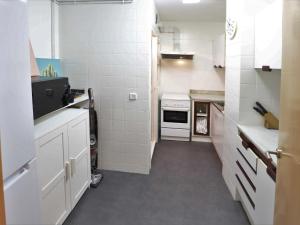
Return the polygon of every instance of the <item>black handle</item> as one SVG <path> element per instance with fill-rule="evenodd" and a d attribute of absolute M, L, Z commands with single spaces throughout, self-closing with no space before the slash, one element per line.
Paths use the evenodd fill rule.
<path fill-rule="evenodd" d="M 262 113 L 264 112 L 262 111 L 258 108 L 256 107 L 254 107 L 252 108 L 262 116 L 266 115 L 264 114 L 266 113 Z"/>
<path fill-rule="evenodd" d="M 256 101 L 256 105 L 261 109 L 264 114 L 268 113 L 268 111 L 263 107 L 261 103 L 257 102 Z"/>
<path fill-rule="evenodd" d="M 271 66 L 263 65 L 262 67 L 262 71 L 266 72 L 270 72 L 273 70 L 269 67 Z"/>

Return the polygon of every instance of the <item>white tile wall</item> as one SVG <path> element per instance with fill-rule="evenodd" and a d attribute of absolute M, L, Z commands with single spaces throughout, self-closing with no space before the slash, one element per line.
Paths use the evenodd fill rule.
<path fill-rule="evenodd" d="M 258 100 L 277 116 L 279 116 L 280 84 L 280 71 L 264 72 L 254 69 L 254 46 L 255 42 L 254 35 L 254 15 L 259 11 L 261 7 L 269 3 L 264 0 L 243 0 L 239 1 L 231 0 L 227 0 L 227 16 L 238 21 L 238 31 L 235 40 L 227 40 L 226 55 L 226 75 L 225 87 L 226 94 L 225 99 L 226 103 L 225 108 L 225 126 L 224 149 L 223 176 L 233 197 L 236 198 L 234 170 L 235 155 L 236 137 L 238 135 L 236 127 L 238 123 L 254 125 L 263 123 L 262 117 L 257 114 L 252 108 Z"/>
<path fill-rule="evenodd" d="M 51 0 L 29 0 L 28 5 L 29 25 L 30 37 L 32 44 L 33 49 L 36 57 L 43 58 L 51 58 L 52 54 L 51 37 L 52 37 L 51 28 Z"/>
<path fill-rule="evenodd" d="M 48 0 L 28 0 L 29 29 L 30 33 L 30 38 L 35 56 L 38 58 L 59 58 L 59 28 L 58 30 L 59 24 L 59 17 L 58 15 L 59 7 L 54 1 Z"/>
<path fill-rule="evenodd" d="M 70 78 L 72 88 L 85 88 L 92 87 L 94 91 L 99 118 L 100 156 L 100 164 L 103 169 L 116 170 L 128 172 L 149 173 L 150 167 L 150 77 L 151 32 L 155 16 L 154 4 L 152 0 L 135 0 L 132 4 L 122 5 L 110 4 L 102 5 L 60 5 L 60 49 L 64 71 Z M 129 92 L 138 92 L 138 101 L 128 101 Z"/>
<path fill-rule="evenodd" d="M 166 27 L 176 27 L 180 32 L 179 40 L 181 51 L 195 52 L 194 60 L 190 61 L 186 60 L 182 63 L 177 60 L 162 60 L 161 73 L 161 84 L 160 93 L 169 92 L 189 93 L 189 89 L 208 90 L 224 90 L 225 77 L 223 70 L 215 70 L 213 67 L 212 42 L 215 38 L 224 33 L 224 23 L 214 23 L 192 22 L 161 22 Z M 173 34 L 161 34 L 160 38 L 162 51 L 173 50 Z"/>

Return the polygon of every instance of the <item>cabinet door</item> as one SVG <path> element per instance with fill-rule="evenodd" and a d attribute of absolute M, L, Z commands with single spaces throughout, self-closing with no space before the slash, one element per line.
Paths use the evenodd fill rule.
<path fill-rule="evenodd" d="M 272 179 L 267 173 L 266 170 L 267 170 L 267 166 L 260 160 L 258 160 L 257 182 L 257 189 L 256 194 L 257 192 L 256 201 L 256 224 L 260 224 L 271 225 L 273 224 L 274 215 L 275 203 L 275 183 Z"/>
<path fill-rule="evenodd" d="M 220 111 L 213 105 L 212 104 L 211 111 L 211 133 L 212 141 L 218 154 L 221 161 L 222 161 L 223 140 L 224 118 L 224 117 Z"/>
<path fill-rule="evenodd" d="M 43 224 L 61 224 L 65 219 L 70 211 L 70 199 L 68 174 L 65 173 L 65 166 L 67 162 L 65 155 L 68 150 L 68 146 L 67 125 L 54 131 L 50 133 L 36 141 L 37 156 L 38 172 L 41 193 L 42 199 L 42 218 Z"/>
<path fill-rule="evenodd" d="M 219 67 L 225 67 L 225 34 L 222 34 L 213 41 L 213 60 L 214 66 Z"/>
<path fill-rule="evenodd" d="M 273 69 L 281 69 L 282 55 L 282 11 L 283 9 L 282 4 L 282 0 L 276 0 L 273 2 L 268 4 L 265 9 L 258 14 L 255 18 L 255 68 L 260 68 L 260 69 L 264 66 L 268 66 Z"/>
<path fill-rule="evenodd" d="M 224 135 L 224 116 L 216 107 L 215 109 L 215 118 L 216 122 L 215 133 L 215 141 L 218 154 L 222 162 L 223 141 Z"/>
<path fill-rule="evenodd" d="M 89 118 L 88 111 L 87 113 L 75 120 L 68 124 L 69 148 L 69 158 L 71 165 L 71 205 L 73 209 L 87 188 L 89 187 L 91 178 L 90 157 L 90 151 Z"/>

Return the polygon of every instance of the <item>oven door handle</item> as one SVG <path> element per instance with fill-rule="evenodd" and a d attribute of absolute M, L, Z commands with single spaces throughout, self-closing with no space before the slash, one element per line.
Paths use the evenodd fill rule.
<path fill-rule="evenodd" d="M 187 108 L 176 108 L 166 107 L 162 107 L 162 110 L 165 111 L 177 111 L 184 112 L 188 112 L 191 110 Z"/>

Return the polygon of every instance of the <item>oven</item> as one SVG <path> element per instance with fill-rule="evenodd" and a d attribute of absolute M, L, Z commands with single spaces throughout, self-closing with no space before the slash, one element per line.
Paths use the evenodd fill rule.
<path fill-rule="evenodd" d="M 161 139 L 168 140 L 174 140 L 189 141 L 190 137 L 191 119 L 191 103 L 188 95 L 176 95 L 166 94 L 162 96 L 161 107 Z"/>
<path fill-rule="evenodd" d="M 162 107 L 161 112 L 161 127 L 166 128 L 185 129 L 190 129 L 190 108 L 188 108 Z"/>

